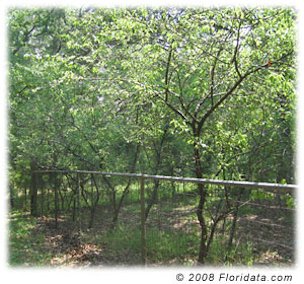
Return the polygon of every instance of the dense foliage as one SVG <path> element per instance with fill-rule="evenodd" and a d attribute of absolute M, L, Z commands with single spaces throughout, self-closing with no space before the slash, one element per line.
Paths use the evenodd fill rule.
<path fill-rule="evenodd" d="M 42 167 L 106 169 L 116 171 L 128 171 L 137 143 L 142 147 L 137 171 L 154 172 L 158 155 L 161 155 L 162 168 L 158 165 L 158 171 L 164 174 L 181 172 L 190 176 L 193 168 L 191 147 L 194 143 L 203 154 L 204 175 L 212 175 L 225 170 L 231 175 L 250 175 L 249 179 L 271 181 L 293 181 L 294 117 L 295 94 L 294 89 L 294 13 L 290 10 L 255 10 L 243 9 L 197 10 L 172 8 L 164 10 L 105 10 L 97 9 L 75 10 L 11 10 L 10 15 L 10 155 L 11 167 L 17 172 L 28 168 L 32 158 Z M 273 62 L 271 66 L 252 73 L 233 89 L 233 93 L 221 103 L 222 96 L 231 90 L 237 81 L 255 68 L 264 65 L 269 60 Z M 199 137 L 192 136 L 193 122 L 204 126 Z M 215 112 L 209 113 L 220 102 Z"/>

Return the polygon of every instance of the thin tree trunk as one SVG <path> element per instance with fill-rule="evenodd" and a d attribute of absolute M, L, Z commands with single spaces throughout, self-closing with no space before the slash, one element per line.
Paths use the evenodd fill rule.
<path fill-rule="evenodd" d="M 43 216 L 45 212 L 44 208 L 45 198 L 45 193 L 44 188 L 42 184 L 40 184 L 41 194 L 41 202 L 40 200 L 41 206 L 41 215 Z"/>
<path fill-rule="evenodd" d="M 59 207 L 59 201 L 58 190 L 58 186 L 59 186 L 57 178 L 56 173 L 51 173 L 52 187 L 53 185 L 54 191 L 54 199 L 55 219 L 55 225 L 56 229 L 58 227 L 58 223 Z"/>
<path fill-rule="evenodd" d="M 125 199 L 129 191 L 129 188 L 131 184 L 131 178 L 129 177 L 126 187 L 125 187 L 117 205 L 116 200 L 116 193 L 115 188 L 111 186 L 112 187 L 113 197 L 114 198 L 115 196 L 115 201 L 113 204 L 113 215 L 111 228 L 114 229 L 116 226 L 118 219 L 118 218 L 123 202 Z M 135 171 L 136 165 L 138 159 L 140 148 L 140 144 L 137 144 L 136 146 L 134 159 L 129 169 L 131 173 Z"/>
<path fill-rule="evenodd" d="M 99 201 L 100 195 L 99 188 L 95 179 L 92 173 L 91 178 L 91 211 L 89 225 L 88 227 L 89 229 L 93 227 L 95 216 L 96 208 Z M 93 190 L 95 185 L 96 191 L 96 197 L 94 201 L 94 199 Z M 94 187 L 93 185 L 94 182 Z"/>
<path fill-rule="evenodd" d="M 196 213 L 200 225 L 201 233 L 200 244 L 199 248 L 198 263 L 203 264 L 205 263 L 206 255 L 207 257 L 207 244 L 206 246 L 207 238 L 207 227 L 204 215 L 204 207 L 206 200 L 206 190 L 204 185 L 202 184 L 198 184 L 198 188 L 199 202 Z M 200 153 L 198 147 L 197 143 L 195 141 L 194 148 L 195 170 L 197 179 L 198 178 L 202 178 L 202 170 Z"/>
<path fill-rule="evenodd" d="M 38 193 L 37 184 L 36 176 L 37 174 L 33 172 L 35 171 L 37 167 L 35 162 L 33 159 L 31 162 L 31 215 L 35 217 L 39 216 L 38 215 L 37 204 L 37 191 Z"/>
<path fill-rule="evenodd" d="M 48 184 L 47 193 L 47 212 L 51 211 L 50 210 L 50 189 Z"/>
<path fill-rule="evenodd" d="M 76 175 L 77 179 L 77 231 L 79 235 L 81 231 L 81 206 L 80 199 L 81 195 L 80 190 L 80 175 L 78 174 Z"/>
<path fill-rule="evenodd" d="M 64 194 L 61 189 L 61 187 L 59 187 L 58 192 L 60 201 L 60 205 L 61 211 L 65 212 L 63 211 L 65 211 L 65 206 L 64 208 L 65 204 L 65 198 Z"/>
<path fill-rule="evenodd" d="M 154 187 L 152 193 L 145 210 L 145 219 L 146 221 L 149 215 L 149 213 L 152 207 L 156 202 L 157 204 L 158 196 L 158 190 L 160 182 L 159 180 L 154 180 Z"/>
<path fill-rule="evenodd" d="M 216 218 L 212 225 L 210 232 L 210 233 L 207 244 L 207 253 L 208 253 L 212 242 L 214 238 L 214 233 L 215 235 L 216 228 L 220 220 L 223 220 L 221 219 L 223 218 L 219 217 L 217 218 Z"/>
<path fill-rule="evenodd" d="M 128 183 L 125 188 L 120 199 L 119 198 L 119 202 L 115 208 L 114 213 L 114 215 L 112 221 L 112 228 L 114 228 L 115 227 L 118 220 L 118 218 L 120 211 L 121 208 L 124 200 L 128 193 L 131 182 L 131 180 L 129 177 Z"/>
<path fill-rule="evenodd" d="M 14 209 L 14 199 L 12 186 L 10 184 L 9 189 L 10 203 L 10 208 L 11 210 Z"/>
<path fill-rule="evenodd" d="M 233 218 L 232 225 L 230 231 L 228 243 L 227 248 L 227 253 L 225 257 L 225 261 L 227 261 L 229 252 L 231 251 L 233 242 L 235 235 L 237 222 L 239 210 L 241 198 L 243 193 L 243 189 L 240 189 L 238 193 L 237 200 L 236 204 L 235 209 L 233 212 Z"/>
<path fill-rule="evenodd" d="M 73 204 L 72 219 L 74 223 L 76 220 L 76 209 L 77 211 L 76 207 L 77 193 L 77 182 L 75 182 L 75 186 L 76 185 L 73 190 Z"/>
<path fill-rule="evenodd" d="M 28 208 L 27 203 L 27 189 L 28 188 L 24 187 L 24 202 L 23 207 L 24 209 Z"/>
<path fill-rule="evenodd" d="M 206 243 L 207 239 L 207 228 L 205 219 L 204 214 L 204 206 L 206 198 L 205 189 L 203 185 L 199 183 L 198 187 L 199 197 L 199 203 L 197 209 L 197 216 L 201 229 L 201 234 L 200 245 L 199 250 L 198 263 L 203 264 L 205 263 L 205 259 L 207 255 L 207 247 Z"/>
<path fill-rule="evenodd" d="M 154 171 L 154 175 L 157 175 L 162 162 L 162 156 L 163 148 L 168 132 L 169 126 L 168 128 L 169 122 L 167 121 L 164 128 L 160 142 L 159 147 L 155 147 L 156 155 L 156 162 Z M 157 202 L 158 196 L 158 191 L 160 182 L 159 180 L 155 180 L 154 182 L 154 186 L 153 191 L 149 200 L 145 210 L 145 220 L 147 220 L 150 211 L 153 205 Z"/>

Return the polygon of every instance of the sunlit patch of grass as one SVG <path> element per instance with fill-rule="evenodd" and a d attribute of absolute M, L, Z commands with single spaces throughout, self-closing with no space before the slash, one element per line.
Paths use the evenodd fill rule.
<path fill-rule="evenodd" d="M 227 244 L 226 240 L 220 237 L 218 237 L 213 240 L 208 255 L 207 262 L 216 265 L 222 265 L 224 264 L 229 266 L 232 265 L 245 265 L 249 266 L 253 265 L 254 261 L 254 257 L 253 250 L 251 243 L 247 243 L 239 244 L 240 243 L 233 244 L 229 251 L 227 248 Z"/>
<path fill-rule="evenodd" d="M 197 235 L 193 234 L 182 234 L 178 231 L 167 230 L 169 231 L 162 231 L 150 230 L 147 236 L 148 258 L 151 262 L 157 262 L 180 264 L 193 264 L 195 261 L 197 253 L 197 246 L 199 239 Z"/>
<path fill-rule="evenodd" d="M 196 258 L 197 250 L 198 236 L 189 234 L 181 234 L 180 232 L 171 230 L 158 230 L 155 228 L 148 228 L 146 235 L 147 257 L 149 264 L 186 264 L 190 265 L 194 263 Z M 110 258 L 117 260 L 122 264 L 140 264 L 141 258 L 141 233 L 140 228 L 136 229 L 125 226 L 118 226 L 115 230 L 107 232 L 104 236 L 100 237 L 99 241 L 105 244 Z"/>
<path fill-rule="evenodd" d="M 33 233 L 36 225 L 36 220 L 28 215 L 18 212 L 12 212 L 10 217 L 9 230 L 9 263 L 13 266 L 26 265 L 30 266 L 35 265 L 44 265 L 48 263 L 51 257 L 51 255 L 45 250 L 44 243 L 44 235 L 37 233 Z"/>

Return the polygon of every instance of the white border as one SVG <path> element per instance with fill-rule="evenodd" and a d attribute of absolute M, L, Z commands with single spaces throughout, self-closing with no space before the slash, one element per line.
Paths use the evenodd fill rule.
<path fill-rule="evenodd" d="M 1 94 L 0 109 L 0 129 L 1 133 L 0 146 L 1 155 L 0 168 L 0 182 L 1 188 L 0 211 L 1 215 L 0 240 L 0 267 L 2 283 L 32 283 L 52 283 L 56 282 L 63 283 L 103 283 L 178 283 L 175 279 L 176 273 L 203 272 L 214 272 L 218 274 L 225 271 L 233 273 L 244 273 L 249 271 L 253 273 L 274 274 L 293 274 L 293 283 L 301 283 L 301 269 L 304 263 L 303 255 L 303 227 L 304 223 L 303 212 L 303 195 L 302 191 L 304 162 L 303 133 L 302 111 L 304 107 L 304 99 L 302 95 L 304 86 L 303 56 L 304 44 L 304 38 L 300 27 L 304 27 L 304 11 L 300 5 L 301 1 L 279 1 L 271 0 L 239 1 L 223 0 L 203 1 L 195 0 L 189 1 L 159 0 L 143 0 L 133 1 L 129 0 L 121 1 L 117 0 L 99 1 L 64 1 L 60 0 L 44 1 L 39 0 L 21 1 L 14 0 L 10 1 L 4 1 L 0 2 L 0 42 L 1 46 L 0 61 L 2 70 L 0 81 Z M 7 99 L 8 95 L 7 82 L 7 21 L 7 9 L 14 6 L 27 8 L 36 7 L 62 6 L 69 7 L 94 6 L 109 7 L 153 6 L 206 6 L 210 7 L 219 6 L 288 6 L 297 8 L 298 14 L 298 71 L 297 118 L 297 179 L 299 187 L 298 192 L 298 209 L 297 228 L 297 251 L 296 266 L 292 268 L 229 268 L 216 268 L 212 267 L 194 268 L 162 268 L 158 269 L 130 268 L 72 269 L 59 268 L 55 269 L 15 269 L 9 268 L 7 264 L 7 244 L 6 233 L 7 175 L 7 151 L 8 147 L 7 138 Z M 218 283 L 215 281 L 207 283 Z"/>

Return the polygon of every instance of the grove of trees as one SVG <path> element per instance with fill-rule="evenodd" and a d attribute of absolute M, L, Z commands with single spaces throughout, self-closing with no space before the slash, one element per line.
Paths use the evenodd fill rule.
<path fill-rule="evenodd" d="M 9 13 L 9 174 L 11 205 L 20 193 L 28 194 L 31 183 L 31 172 L 36 169 L 75 169 L 120 172 L 137 172 L 177 176 L 286 183 L 294 183 L 295 159 L 295 79 L 296 75 L 295 46 L 295 10 L 284 8 L 166 8 L 107 9 L 95 8 L 67 9 L 11 9 Z M 208 233 L 205 216 L 205 206 L 208 196 L 204 185 L 198 185 L 197 192 L 199 199 L 196 212 L 201 234 L 198 261 L 204 263 L 206 257 Z"/>

